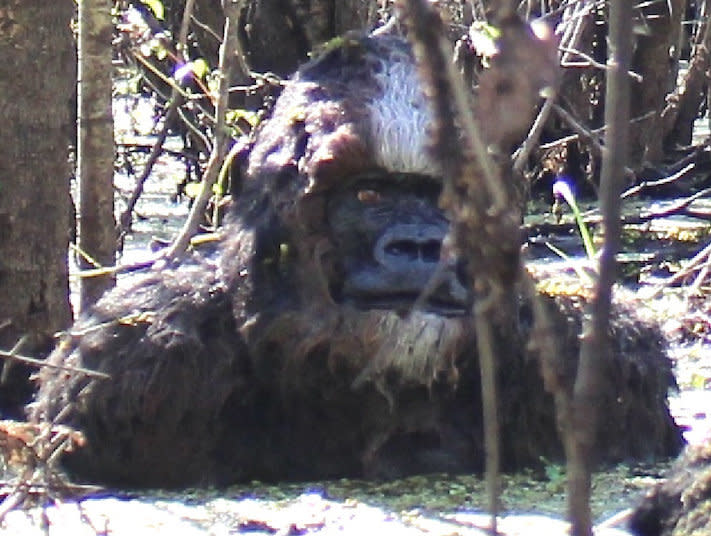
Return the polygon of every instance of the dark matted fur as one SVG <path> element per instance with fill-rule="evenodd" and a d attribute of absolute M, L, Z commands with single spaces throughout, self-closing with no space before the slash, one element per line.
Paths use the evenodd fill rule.
<path fill-rule="evenodd" d="M 705 444 L 691 447 L 676 461 L 663 482 L 650 489 L 633 513 L 630 522 L 630 528 L 634 534 L 641 536 L 686 536 L 711 534 L 711 441 L 707 439 Z"/>
<path fill-rule="evenodd" d="M 482 466 L 481 409 L 476 348 L 469 318 L 416 310 L 407 314 L 381 309 L 364 310 L 335 301 L 329 288 L 339 275 L 337 248 L 330 233 L 326 205 L 329 193 L 348 186 L 351 177 L 372 171 L 429 175 L 436 181 L 437 167 L 426 154 L 428 113 L 407 45 L 396 37 L 348 39 L 299 71 L 280 96 L 271 117 L 260 126 L 243 169 L 243 181 L 217 252 L 203 256 L 196 253 L 180 267 L 131 276 L 81 318 L 50 358 L 54 362 L 91 368 L 110 373 L 112 379 L 90 383 L 69 373 L 44 369 L 37 403 L 31 408 L 35 419 L 53 418 L 69 403 L 75 404 L 64 420 L 86 432 L 87 446 L 66 457 L 68 467 L 81 477 L 115 484 L 154 486 L 223 483 L 254 479 L 306 479 L 347 476 L 392 476 L 431 471 L 474 471 Z M 668 413 L 665 396 L 672 378 L 658 331 L 636 320 L 630 311 L 617 311 L 615 358 L 606 366 L 607 388 L 602 401 L 604 421 L 599 435 L 603 460 L 671 455 L 679 446 L 679 435 Z M 529 308 L 523 304 L 514 329 L 498 338 L 503 462 L 507 469 L 538 462 L 539 457 L 558 458 L 561 453 L 550 396 L 543 391 L 536 360 L 525 351 Z M 564 339 L 563 374 L 571 376 L 578 350 L 579 308 L 568 298 L 550 309 Z"/>

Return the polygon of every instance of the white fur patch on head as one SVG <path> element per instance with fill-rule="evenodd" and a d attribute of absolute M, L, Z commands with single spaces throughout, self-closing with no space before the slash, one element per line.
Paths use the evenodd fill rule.
<path fill-rule="evenodd" d="M 412 61 L 406 57 L 390 56 L 381 62 L 382 70 L 373 76 L 383 92 L 369 103 L 371 134 L 376 163 L 391 172 L 418 173 L 436 176 L 440 175 L 438 167 L 430 156 L 427 148 L 428 126 L 431 121 L 431 115 Z"/>

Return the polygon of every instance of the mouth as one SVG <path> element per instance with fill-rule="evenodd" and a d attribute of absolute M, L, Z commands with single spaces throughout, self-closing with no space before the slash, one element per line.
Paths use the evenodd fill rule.
<path fill-rule="evenodd" d="M 464 300 L 460 300 L 440 292 L 428 296 L 421 292 L 394 292 L 392 293 L 346 293 L 343 297 L 343 302 L 362 310 L 387 310 L 394 311 L 400 314 L 406 314 L 416 310 L 448 317 L 464 316 L 469 313 L 469 304 Z"/>
<path fill-rule="evenodd" d="M 403 315 L 413 311 L 420 311 L 450 317 L 468 315 L 471 309 L 472 295 L 461 273 L 455 265 L 440 267 L 434 262 L 400 262 L 394 266 L 385 266 L 381 263 L 370 263 L 345 272 L 340 284 L 331 288 L 335 301 L 349 304 L 361 310 L 391 310 Z"/>

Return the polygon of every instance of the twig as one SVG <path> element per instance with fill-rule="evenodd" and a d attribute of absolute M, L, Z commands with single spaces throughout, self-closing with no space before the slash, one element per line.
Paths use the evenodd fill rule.
<path fill-rule="evenodd" d="M 513 168 L 517 173 L 521 173 L 531 152 L 538 142 L 541 134 L 550 114 L 554 107 L 557 96 L 554 90 L 546 99 L 523 144 L 515 153 Z M 570 30 L 570 25 L 566 24 L 566 30 L 563 39 L 563 43 L 568 43 L 567 46 L 562 45 L 558 47 L 559 52 L 560 62 L 566 61 L 568 47 L 576 47 L 582 33 L 583 23 L 591 8 L 589 5 L 585 6 L 582 2 L 574 8 L 576 12 L 573 16 L 577 22 L 574 31 Z"/>
<path fill-rule="evenodd" d="M 74 493 L 87 495 L 95 493 L 105 489 L 103 486 L 87 484 L 77 484 L 67 482 L 65 485 L 66 489 Z M 13 492 L 17 486 L 16 482 L 9 480 L 0 480 L 0 496 L 6 496 Z M 34 483 L 29 485 L 27 491 L 28 495 L 37 495 L 48 492 L 49 486 L 43 483 Z"/>
<path fill-rule="evenodd" d="M 711 243 L 710 243 L 694 256 L 685 267 L 661 283 L 655 286 L 651 293 L 645 295 L 645 298 L 650 299 L 656 298 L 664 289 L 674 285 L 689 275 L 698 268 L 701 263 L 708 259 L 711 254 Z"/>
<path fill-rule="evenodd" d="M 666 209 L 654 212 L 654 218 L 661 218 L 680 213 L 695 201 L 705 197 L 711 195 L 711 187 L 702 190 L 694 194 L 675 203 Z"/>
<path fill-rule="evenodd" d="M 25 486 L 16 486 L 14 490 L 0 503 L 0 524 L 2 522 L 8 513 L 22 504 L 28 496 L 28 492 Z"/>
<path fill-rule="evenodd" d="M 12 421 L 1 421 L 0 426 L 0 444 L 11 453 L 15 453 L 24 461 L 18 468 L 22 473 L 16 477 L 16 482 L 0 481 L 0 494 L 7 494 L 0 506 L 0 524 L 11 510 L 23 507 L 31 496 L 39 496 L 44 503 L 49 499 L 55 502 L 59 501 L 58 492 L 65 494 L 90 493 L 102 489 L 95 486 L 74 485 L 67 481 L 57 469 L 57 462 L 63 452 L 83 440 L 83 436 L 75 430 L 66 426 L 52 426 L 47 423 L 27 423 Z"/>
<path fill-rule="evenodd" d="M 514 161 L 513 168 L 517 173 L 521 173 L 525 166 L 529 156 L 538 142 L 541 134 L 555 103 L 555 96 L 551 95 L 545 101 L 524 142 L 514 155 Z"/>
<path fill-rule="evenodd" d="M 110 379 L 111 375 L 81 367 L 53 364 L 41 359 L 34 358 L 18 354 L 12 350 L 8 351 L 0 350 L 0 358 L 20 362 L 40 368 L 44 367 L 54 369 L 77 373 L 89 377 L 99 379 Z"/>
<path fill-rule="evenodd" d="M 584 62 L 574 62 L 570 61 L 561 63 L 561 67 L 572 68 L 582 68 L 593 67 L 605 71 L 609 68 L 607 66 L 598 62 L 593 58 L 587 54 L 579 50 L 561 45 L 559 48 L 564 51 L 579 56 L 585 60 Z M 643 77 L 633 71 L 628 71 L 628 75 L 636 82 L 641 83 L 643 82 Z"/>
<path fill-rule="evenodd" d="M 585 25 L 594 6 L 595 2 L 584 0 L 579 2 L 574 6 L 566 10 L 564 17 L 565 23 L 563 27 L 564 29 L 563 37 L 561 39 L 561 46 L 572 48 L 576 47 L 584 30 Z M 563 53 L 560 60 L 561 64 L 569 63 L 571 53 L 566 51 L 562 50 Z"/>
<path fill-rule="evenodd" d="M 162 72 L 149 61 L 139 52 L 132 50 L 130 52 L 132 56 L 148 70 L 150 71 L 165 84 L 170 87 L 172 91 L 177 92 L 177 95 L 186 100 L 191 99 L 191 95 L 186 91 L 172 78 L 166 75 Z"/>
<path fill-rule="evenodd" d="M 681 179 L 682 178 L 695 168 L 696 164 L 694 162 L 687 164 L 687 165 L 676 173 L 660 179 L 651 181 L 644 181 L 637 185 L 626 190 L 621 196 L 622 199 L 626 199 L 641 192 L 641 191 L 658 186 L 669 184 Z"/>
<path fill-rule="evenodd" d="M 178 236 L 165 253 L 165 258 L 172 262 L 182 258 L 192 237 L 196 232 L 205 209 L 212 194 L 212 188 L 216 181 L 227 152 L 229 138 L 226 127 L 226 114 L 228 106 L 228 92 L 232 73 L 233 57 L 243 57 L 239 51 L 239 43 L 237 39 L 237 32 L 231 29 L 237 25 L 240 10 L 239 5 L 231 2 L 224 2 L 225 17 L 224 36 L 220 49 L 218 86 L 215 113 L 215 142 L 203 178 L 202 188 L 192 207 L 191 211 Z"/>
<path fill-rule="evenodd" d="M 196 25 L 196 26 L 204 31 L 215 39 L 218 43 L 222 43 L 222 37 L 214 30 L 207 24 L 202 22 L 193 15 L 191 15 L 191 19 L 192 23 Z"/>
<path fill-rule="evenodd" d="M 577 134 L 580 139 L 589 144 L 593 152 L 597 156 L 602 156 L 604 149 L 596 137 L 591 131 L 579 123 L 567 110 L 554 103 L 553 108 L 557 115 Z"/>
<path fill-rule="evenodd" d="M 137 153 L 147 153 L 153 148 L 154 144 L 144 144 L 136 142 L 117 142 L 117 147 L 124 149 L 126 153 L 136 152 Z M 196 157 L 185 150 L 186 149 L 178 150 L 164 149 L 164 153 L 177 159 L 184 158 L 182 159 L 197 161 Z"/>
<path fill-rule="evenodd" d="M 699 266 L 699 270 L 697 275 L 692 284 L 688 287 L 688 291 L 690 295 L 699 294 L 701 286 L 708 276 L 709 270 L 711 267 L 711 260 L 707 258 L 705 262 Z"/>
<path fill-rule="evenodd" d="M 540 149 L 545 150 L 552 149 L 556 147 L 578 139 L 581 137 L 577 134 L 574 134 L 565 136 L 557 140 L 540 145 Z M 657 112 L 651 111 L 631 119 L 629 124 L 633 124 L 644 121 L 653 116 Z M 604 133 L 607 127 L 603 126 L 599 128 L 590 130 L 584 127 L 585 131 L 591 133 L 594 137 Z"/>
<path fill-rule="evenodd" d="M 188 96 L 176 83 L 171 83 L 171 95 L 169 105 L 165 115 L 163 126 L 152 149 L 141 175 L 136 181 L 136 185 L 125 209 L 119 217 L 118 234 L 121 245 L 125 234 L 131 229 L 132 214 L 138 200 L 143 191 L 144 184 L 151 172 L 155 163 L 160 155 L 171 125 L 179 107 Z M 177 48 L 180 54 L 185 50 L 189 23 L 193 8 L 194 0 L 187 0 L 184 10 Z M 151 70 L 155 71 L 150 63 L 144 60 L 140 54 L 134 53 L 133 56 Z"/>
<path fill-rule="evenodd" d="M 3 365 L 2 372 L 0 375 L 0 384 L 6 384 L 7 380 L 12 364 L 16 361 L 17 353 L 27 340 L 27 335 L 23 335 L 13 347 L 4 357 L 10 358 Z"/>
<path fill-rule="evenodd" d="M 605 149 L 595 137 L 591 131 L 579 124 L 575 118 L 566 110 L 558 105 L 553 105 L 554 108 L 559 117 L 565 121 L 578 135 L 583 141 L 589 144 L 593 153 L 594 154 L 599 157 L 603 157 Z M 634 177 L 635 175 L 634 171 L 628 167 L 624 167 L 624 173 L 625 177 Z"/>
<path fill-rule="evenodd" d="M 454 244 L 464 256 L 477 254 L 468 248 L 476 238 L 470 235 L 464 243 L 466 220 L 461 213 L 466 206 L 473 218 L 482 218 L 487 206 L 498 206 L 491 212 L 499 215 L 506 195 L 500 184 L 490 189 L 490 184 L 497 183 L 491 157 L 484 151 L 478 151 L 472 160 L 472 145 L 481 140 L 472 115 L 462 82 L 451 61 L 451 45 L 445 40 L 440 17 L 430 5 L 422 0 L 411 0 L 398 2 L 408 29 L 421 78 L 433 112 L 434 120 L 432 153 L 443 168 L 444 187 L 440 203 L 446 204 L 453 223 Z M 490 307 L 493 303 L 490 289 L 482 282 L 481 298 L 474 312 L 474 327 L 477 333 L 477 345 L 482 383 L 486 483 L 492 534 L 496 534 L 499 488 L 498 418 L 496 414 L 495 369 L 493 351 L 491 346 Z M 477 205 L 466 194 L 456 199 L 453 192 L 467 192 L 475 186 L 466 182 L 472 174 L 482 179 L 482 194 Z M 485 163 L 490 170 L 479 175 L 472 168 Z M 482 270 L 483 278 L 486 282 L 486 270 Z M 458 141 L 461 135 L 465 142 Z"/>
<path fill-rule="evenodd" d="M 482 133 L 476 121 L 497 120 L 491 111 L 501 109 L 502 93 L 496 89 L 501 85 L 511 84 L 508 92 L 535 104 L 541 84 L 549 83 L 554 67 L 537 78 L 525 77 L 526 83 L 521 84 L 520 71 L 513 72 L 513 64 L 518 70 L 520 57 L 526 57 L 543 70 L 554 64 L 548 53 L 549 48 L 534 40 L 523 23 L 514 13 L 513 3 L 500 2 L 493 23 L 502 25 L 501 53 L 493 58 L 491 66 L 480 77 L 476 120 L 472 111 L 471 93 L 466 89 L 452 59 L 452 47 L 445 37 L 440 16 L 426 0 L 397 1 L 407 27 L 418 69 L 433 115 L 430 151 L 442 170 L 443 184 L 440 202 L 451 222 L 449 240 L 466 261 L 475 299 L 472 315 L 477 338 L 477 351 L 480 370 L 483 409 L 486 483 L 492 534 L 496 533 L 499 489 L 500 485 L 497 407 L 494 336 L 511 329 L 510 321 L 516 314 L 507 310 L 511 305 L 508 295 L 518 276 L 520 262 L 519 239 L 520 207 L 513 201 L 515 185 L 511 179 L 510 160 L 491 157 L 525 126 L 528 116 L 511 115 Z"/>
<path fill-rule="evenodd" d="M 179 34 L 179 38 L 177 46 L 177 50 L 184 61 L 189 60 L 186 53 L 187 49 L 186 45 L 190 22 L 192 18 L 195 0 L 186 0 Z"/>

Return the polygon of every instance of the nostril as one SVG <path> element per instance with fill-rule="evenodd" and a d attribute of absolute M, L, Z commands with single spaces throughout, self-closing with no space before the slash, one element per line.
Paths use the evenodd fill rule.
<path fill-rule="evenodd" d="M 441 245 L 441 242 L 436 240 L 429 240 L 422 244 L 420 248 L 422 259 L 427 262 L 439 262 Z"/>
<path fill-rule="evenodd" d="M 391 268 L 400 263 L 405 263 L 412 265 L 420 265 L 420 268 L 431 270 L 433 265 L 439 262 L 442 242 L 447 230 L 445 226 L 426 224 L 398 224 L 387 229 L 376 242 L 373 254 L 375 262 Z M 413 270 L 411 266 L 407 270 Z"/>
<path fill-rule="evenodd" d="M 404 258 L 408 260 L 417 260 L 419 257 L 419 248 L 417 243 L 409 240 L 396 240 L 387 244 L 384 249 L 386 255 L 395 257 Z"/>
<path fill-rule="evenodd" d="M 460 259 L 456 262 L 455 271 L 455 275 L 457 279 L 462 285 L 467 286 L 469 285 L 469 277 L 467 271 L 467 264 L 464 260 Z"/>
<path fill-rule="evenodd" d="M 387 256 L 398 258 L 402 260 L 420 260 L 430 263 L 435 263 L 439 261 L 440 255 L 441 243 L 436 240 L 429 240 L 424 242 L 420 242 L 412 240 L 394 240 L 385 245 L 384 252 Z"/>

